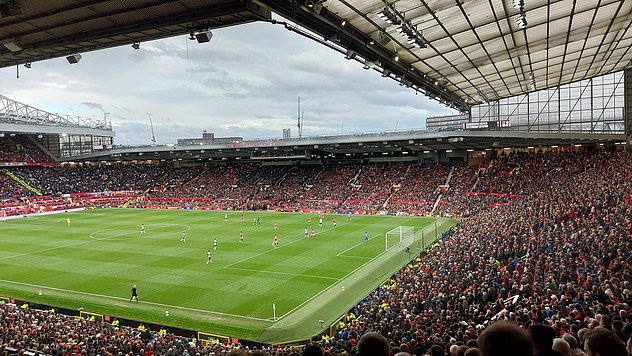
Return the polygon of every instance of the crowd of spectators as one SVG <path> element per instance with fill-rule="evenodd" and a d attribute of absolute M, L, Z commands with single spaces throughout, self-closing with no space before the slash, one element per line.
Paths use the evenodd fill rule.
<path fill-rule="evenodd" d="M 31 186 L 38 189 L 45 195 L 56 195 L 85 192 L 122 191 L 143 191 L 151 187 L 156 180 L 168 170 L 168 166 L 164 165 L 79 165 L 75 166 L 65 166 L 47 167 L 43 166 L 10 168 L 12 172 Z"/>
<path fill-rule="evenodd" d="M 475 168 L 438 166 L 431 168 L 399 164 L 364 166 L 357 164 L 327 166 L 303 174 L 295 168 L 227 167 L 223 171 L 208 169 L 192 174 L 170 193 L 188 186 L 189 192 L 203 192 L 209 183 L 215 190 L 215 197 L 229 198 L 234 193 L 246 200 L 273 196 L 274 189 L 261 191 L 261 186 L 276 187 L 286 178 L 307 198 L 340 198 L 342 206 L 350 200 L 339 192 L 346 188 L 354 192 L 346 197 L 381 200 L 394 185 L 419 187 L 419 192 L 429 192 L 432 185 L 445 183 L 448 171 L 452 171 L 446 194 L 450 204 L 443 204 L 462 216 L 460 223 L 364 299 L 357 303 L 339 325 L 338 332 L 318 342 L 313 348 L 332 354 L 360 355 L 360 337 L 374 331 L 385 337 L 392 353 L 443 355 L 582 355 L 632 355 L 632 153 L 593 152 L 589 153 L 548 153 L 504 155 Z M 30 348 L 57 355 L 60 348 L 71 354 L 167 354 L 171 355 L 227 353 L 240 345 L 214 345 L 205 349 L 191 340 L 170 334 L 144 333 L 135 329 L 90 322 L 40 311 L 3 305 L 0 310 L 3 349 Z M 434 171 L 442 174 L 426 187 L 423 179 L 401 179 L 418 174 L 432 176 Z M 363 195 L 353 190 L 357 186 L 375 187 L 378 195 Z M 291 354 L 290 350 L 267 349 L 257 351 L 270 355 Z M 157 166 L 148 181 L 170 176 Z M 308 190 L 300 186 L 309 182 L 314 184 Z M 334 185 L 324 190 L 322 182 Z M 221 177 L 220 182 L 209 180 Z"/>
<path fill-rule="evenodd" d="M 324 165 L 307 187 L 303 201 L 297 202 L 297 206 L 313 210 L 331 210 L 339 208 L 340 204 L 348 197 L 355 188 L 352 184 L 360 173 L 360 165 L 356 163 L 341 163 L 339 164 L 328 164 Z"/>
<path fill-rule="evenodd" d="M 385 163 L 383 164 L 367 164 L 362 166 L 359 174 L 355 182 L 355 186 L 351 193 L 341 205 L 342 210 L 359 210 L 369 212 L 374 212 L 384 210 L 384 205 L 391 194 L 395 185 L 400 185 L 411 163 Z"/>
<path fill-rule="evenodd" d="M 7 175 L 0 171 L 0 201 L 13 201 L 19 198 L 27 195 L 26 188 L 11 178 Z"/>
<path fill-rule="evenodd" d="M 628 341 L 632 325 L 632 285 L 632 206 L 630 202 L 632 191 L 632 158 L 630 154 L 608 155 L 566 155 L 553 172 L 549 172 L 533 194 L 491 206 L 465 219 L 433 248 L 387 281 L 384 285 L 354 307 L 353 314 L 357 317 L 345 324 L 345 330 L 361 334 L 366 330 L 378 330 L 395 345 L 443 345 L 444 350 L 476 338 L 480 330 L 495 320 L 510 320 L 525 328 L 540 324 L 550 325 L 558 337 L 568 334 L 579 341 L 581 329 L 593 329 L 600 325 L 617 332 L 623 341 Z M 591 158 L 590 170 L 577 169 L 586 158 Z M 627 326 L 627 333 L 621 332 Z"/>
<path fill-rule="evenodd" d="M 329 210 L 369 212 L 385 211 L 421 214 L 433 213 L 448 216 L 469 216 L 499 204 L 504 204 L 516 196 L 533 195 L 563 166 L 574 175 L 592 167 L 591 158 L 585 154 L 544 152 L 536 154 L 519 153 L 507 154 L 472 167 L 413 162 L 403 163 L 375 163 L 341 162 L 318 165 L 262 165 L 255 163 L 227 164 L 204 167 L 171 168 L 164 164 L 136 165 L 123 164 L 90 166 L 22 167 L 9 169 L 19 178 L 45 195 L 55 195 L 81 192 L 128 191 L 149 192 L 136 206 L 185 206 L 230 209 L 276 209 L 289 211 L 310 210 Z M 20 192 L 32 194 L 12 183 L 2 193 L 4 197 Z"/>
<path fill-rule="evenodd" d="M 293 206 L 295 202 L 304 199 L 307 186 L 311 184 L 321 168 L 320 166 L 312 165 L 310 166 L 298 166 L 290 168 L 279 180 L 265 189 L 265 194 L 273 204 L 283 209 Z"/>
<path fill-rule="evenodd" d="M 25 135 L 10 135 L 4 134 L 4 136 L 0 138 L 0 162 L 48 162 L 52 161 L 51 158 Z"/>
<path fill-rule="evenodd" d="M 471 167 L 462 165 L 464 166 L 454 166 L 451 173 L 447 189 L 441 192 L 442 199 L 434 210 L 434 213 L 440 215 L 462 215 L 469 216 L 471 207 L 474 205 L 469 202 L 467 193 L 471 191 L 477 179 L 477 167 Z"/>
<path fill-rule="evenodd" d="M 418 163 L 410 166 L 402 180 L 402 184 L 395 189 L 388 203 L 387 210 L 393 210 L 405 212 L 426 212 L 431 211 L 435 201 L 444 190 L 442 186 L 449 182 L 447 180 L 450 173 L 454 168 L 448 165 L 442 164 L 428 164 Z"/>

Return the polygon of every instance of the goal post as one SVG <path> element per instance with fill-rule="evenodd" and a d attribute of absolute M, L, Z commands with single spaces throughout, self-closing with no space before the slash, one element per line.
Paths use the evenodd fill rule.
<path fill-rule="evenodd" d="M 412 244 L 414 240 L 414 226 L 399 226 L 395 228 L 386 232 L 385 235 L 385 251 L 392 249 L 397 246 L 399 246 L 404 249 Z"/>

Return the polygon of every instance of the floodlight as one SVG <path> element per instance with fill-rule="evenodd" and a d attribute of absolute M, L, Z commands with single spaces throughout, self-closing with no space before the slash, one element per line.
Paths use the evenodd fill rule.
<path fill-rule="evenodd" d="M 132 44 L 132 48 L 135 48 L 133 49 L 138 50 L 140 48 L 140 44 L 139 42 L 135 42 Z"/>
<path fill-rule="evenodd" d="M 82 57 L 80 54 L 73 54 L 66 57 L 67 61 L 71 64 L 75 64 L 79 62 Z"/>
<path fill-rule="evenodd" d="M 24 67 L 29 68 L 30 70 L 31 66 L 31 62 L 28 62 L 24 64 Z"/>
<path fill-rule="evenodd" d="M 211 31 L 209 30 L 205 30 L 207 31 L 202 31 L 195 34 L 195 37 L 198 43 L 205 43 L 210 41 L 213 35 Z"/>

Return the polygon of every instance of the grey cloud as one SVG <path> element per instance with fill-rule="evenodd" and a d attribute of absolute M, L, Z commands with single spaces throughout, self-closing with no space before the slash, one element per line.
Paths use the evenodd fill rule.
<path fill-rule="evenodd" d="M 141 44 L 140 50 L 133 50 L 127 45 L 111 49 L 86 53 L 79 65 L 69 66 L 63 58 L 37 63 L 18 80 L 10 69 L 0 69 L 0 82 L 6 85 L 3 94 L 48 111 L 101 118 L 104 107 L 111 113 L 109 118 L 115 126 L 117 143 L 148 143 L 151 138 L 148 113 L 152 116 L 156 137 L 160 143 L 175 142 L 177 138 L 201 136 L 203 130 L 226 136 L 242 136 L 247 138 L 280 137 L 283 128 L 290 128 L 296 136 L 296 97 L 301 94 L 305 120 L 305 136 L 337 133 L 344 124 L 344 132 L 376 131 L 393 129 L 396 122 L 400 129 L 424 127 L 426 116 L 450 114 L 450 110 L 422 96 L 415 96 L 412 90 L 400 87 L 393 80 L 382 78 L 376 71 L 364 71 L 360 63 L 347 60 L 340 54 L 277 26 L 265 23 L 255 23 L 215 30 L 212 42 L 202 44 L 186 40 L 185 36 Z"/>
<path fill-rule="evenodd" d="M 81 105 L 87 106 L 87 107 L 100 110 L 101 112 L 105 112 L 102 105 L 97 103 L 89 102 L 82 102 Z"/>

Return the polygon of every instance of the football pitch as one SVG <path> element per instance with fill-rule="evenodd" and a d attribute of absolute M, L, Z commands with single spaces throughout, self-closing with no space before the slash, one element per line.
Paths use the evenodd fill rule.
<path fill-rule="evenodd" d="M 0 221 L 0 296 L 153 323 L 272 343 L 311 337 L 325 328 L 407 262 L 422 248 L 428 245 L 456 222 L 450 220 L 431 218 L 353 215 L 347 222 L 347 215 L 326 214 L 321 227 L 317 214 L 297 213 L 249 212 L 238 212 L 131 209 L 98 209 Z M 399 243 L 398 237 L 390 238 L 387 252 L 385 233 L 399 226 L 413 226 L 418 233 L 412 243 Z M 140 302 L 130 302 L 131 287 L 137 285 Z M 315 230 L 313 237 L 304 238 L 304 228 Z M 207 263 L 207 250 L 212 252 L 212 263 Z M 278 248 L 272 245 L 276 233 L 279 243 Z M 370 236 L 368 242 L 363 241 L 365 232 Z M 259 218 L 259 224 L 253 224 L 253 218 Z M 240 242 L 240 231 L 245 237 Z M 217 250 L 212 246 L 217 239 Z"/>

